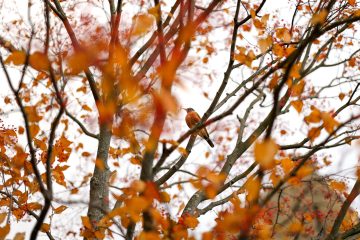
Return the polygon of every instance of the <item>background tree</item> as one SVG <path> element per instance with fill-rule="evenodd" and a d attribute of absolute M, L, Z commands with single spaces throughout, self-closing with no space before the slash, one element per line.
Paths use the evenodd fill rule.
<path fill-rule="evenodd" d="M 0 46 L 1 44 L 2 86 L 10 86 L 2 91 L 4 103 L 1 109 L 0 151 L 2 184 L 0 189 L 2 210 L 0 235 L 5 238 L 12 229 L 18 240 L 26 235 L 15 226 L 31 218 L 35 224 L 31 232 L 31 239 L 35 239 L 42 230 L 50 239 L 79 238 L 97 239 L 110 238 L 169 239 L 194 238 L 213 239 L 235 238 L 239 239 L 316 236 L 326 239 L 351 237 L 360 231 L 356 213 L 348 208 L 360 192 L 359 179 L 349 192 L 344 181 L 334 176 L 321 176 L 316 172 L 327 166 L 334 166 L 331 161 L 332 149 L 339 147 L 350 149 L 359 137 L 359 50 L 358 33 L 360 14 L 355 0 L 306 1 L 294 0 L 280 3 L 271 0 L 251 1 L 201 1 L 187 0 L 163 1 L 45 1 L 14 2 L 2 1 Z M 185 132 L 184 113 L 178 110 L 182 107 L 192 107 L 203 114 L 200 123 Z M 210 149 L 194 133 L 206 125 L 216 148 Z M 316 199 L 323 194 L 325 199 L 335 199 L 334 207 L 322 208 Z M 358 164 L 349 164 L 351 176 L 358 177 Z M 321 185 L 329 186 L 331 192 L 318 190 Z"/>

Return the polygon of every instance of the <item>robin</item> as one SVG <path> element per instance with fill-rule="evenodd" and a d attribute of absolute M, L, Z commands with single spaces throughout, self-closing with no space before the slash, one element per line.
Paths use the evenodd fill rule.
<path fill-rule="evenodd" d="M 192 108 L 182 108 L 187 111 L 187 114 L 185 118 L 187 124 L 189 128 L 193 128 L 201 119 L 197 112 Z M 205 140 L 206 140 L 209 145 L 213 148 L 214 146 L 213 142 L 210 140 L 209 135 L 205 127 L 201 128 L 203 129 L 198 130 L 196 134 L 203 138 Z"/>

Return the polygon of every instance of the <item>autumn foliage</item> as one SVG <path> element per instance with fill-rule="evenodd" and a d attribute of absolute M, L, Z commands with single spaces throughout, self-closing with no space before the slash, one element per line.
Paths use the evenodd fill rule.
<path fill-rule="evenodd" d="M 211 1 L 191 0 L 155 1 L 45 0 L 14 3 L 2 2 L 2 10 L 11 13 L 11 17 L 1 12 L 0 55 L 1 70 L 0 111 L 0 239 L 34 239 L 38 238 L 61 239 L 279 239 L 349 239 L 360 233 L 359 217 L 354 208 L 360 189 L 360 164 L 350 159 L 358 158 L 360 82 L 359 78 L 360 48 L 359 35 L 360 3 L 354 0 L 305 1 L 301 0 Z M 200 122 L 190 129 L 186 128 L 184 108 L 193 107 L 201 116 Z M 210 149 L 196 133 L 206 126 L 215 147 Z M 346 165 L 346 173 L 341 171 L 340 160 Z M 29 232 L 22 229 L 23 224 L 31 226 Z"/>

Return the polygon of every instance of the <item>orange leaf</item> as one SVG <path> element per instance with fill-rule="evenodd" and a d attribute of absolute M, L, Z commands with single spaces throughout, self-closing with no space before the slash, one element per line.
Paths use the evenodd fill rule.
<path fill-rule="evenodd" d="M 293 234 L 298 233 L 302 230 L 302 225 L 300 221 L 296 219 L 295 218 L 293 223 L 291 223 L 291 225 L 289 227 L 289 232 Z"/>
<path fill-rule="evenodd" d="M 318 13 L 314 14 L 311 20 L 311 23 L 314 24 L 323 24 L 325 21 L 328 15 L 328 11 L 324 9 L 322 10 Z"/>
<path fill-rule="evenodd" d="M 24 128 L 21 126 L 19 126 L 18 131 L 19 134 L 23 134 L 24 132 Z"/>
<path fill-rule="evenodd" d="M 171 199 L 169 194 L 166 192 L 160 192 L 160 198 L 161 202 L 165 203 L 169 203 Z"/>
<path fill-rule="evenodd" d="M 140 14 L 136 16 L 135 17 L 133 20 L 135 23 L 134 28 L 132 32 L 132 34 L 136 36 L 141 35 L 142 35 L 148 32 L 153 25 L 155 21 L 155 17 L 149 14 Z"/>
<path fill-rule="evenodd" d="M 295 109 L 298 113 L 300 113 L 303 107 L 303 102 L 301 100 L 297 100 L 295 101 L 291 101 L 290 103 Z"/>
<path fill-rule="evenodd" d="M 356 4 L 356 0 L 348 0 L 348 2 L 351 6 L 355 6 Z"/>
<path fill-rule="evenodd" d="M 143 233 L 142 231 L 137 239 L 140 240 L 160 240 L 163 238 L 160 238 L 159 233 L 155 232 L 147 232 L 143 231 Z"/>
<path fill-rule="evenodd" d="M 246 182 L 244 186 L 248 194 L 247 194 L 246 198 L 248 202 L 251 202 L 259 198 L 259 194 L 261 185 L 260 180 L 256 177 L 251 176 Z"/>
<path fill-rule="evenodd" d="M 281 164 L 283 171 L 284 169 L 285 174 L 289 174 L 289 172 L 293 169 L 294 165 L 294 162 L 289 158 L 285 158 L 281 160 Z"/>
<path fill-rule="evenodd" d="M 339 99 L 342 101 L 344 99 L 345 95 L 344 93 L 340 93 L 339 95 Z"/>
<path fill-rule="evenodd" d="M 82 108 L 83 110 L 91 112 L 92 110 L 89 106 L 85 104 L 85 105 L 82 106 Z"/>
<path fill-rule="evenodd" d="M 193 216 L 185 216 L 184 220 L 184 224 L 189 228 L 195 229 L 194 228 L 197 226 L 199 222 L 197 218 Z"/>
<path fill-rule="evenodd" d="M 308 138 L 312 141 L 313 141 L 320 135 L 321 129 L 322 128 L 315 127 L 313 128 L 311 128 L 308 133 Z"/>
<path fill-rule="evenodd" d="M 5 96 L 4 100 L 5 104 L 10 104 L 11 103 L 11 99 L 7 96 Z"/>
<path fill-rule="evenodd" d="M 38 125 L 36 124 L 31 124 L 29 128 L 30 132 L 30 136 L 32 140 L 38 133 L 39 133 L 40 129 Z"/>
<path fill-rule="evenodd" d="M 10 224 L 6 224 L 4 227 L 0 227 L 0 239 L 5 239 L 5 238 L 8 234 L 10 231 Z"/>
<path fill-rule="evenodd" d="M 0 224 L 3 223 L 3 222 L 6 218 L 7 217 L 7 213 L 5 211 L 4 213 L 0 213 Z"/>
<path fill-rule="evenodd" d="M 332 117 L 330 113 L 326 112 L 322 112 L 321 115 L 321 117 L 323 121 L 323 125 L 325 129 L 328 133 L 332 133 L 339 124 L 339 122 L 338 122 Z"/>
<path fill-rule="evenodd" d="M 286 28 L 279 28 L 275 30 L 276 34 L 276 37 L 283 41 L 283 42 L 287 43 L 291 42 L 291 36 L 290 31 Z"/>
<path fill-rule="evenodd" d="M 254 151 L 255 161 L 259 163 L 262 168 L 267 169 L 268 169 L 274 166 L 274 158 L 278 150 L 278 146 L 275 142 L 275 141 L 271 139 L 268 139 L 263 142 L 256 142 L 255 144 Z"/>
<path fill-rule="evenodd" d="M 40 140 L 36 138 L 33 139 L 33 140 L 35 144 L 35 146 L 36 146 L 42 150 L 42 151 L 46 151 L 47 147 L 45 140 Z"/>
<path fill-rule="evenodd" d="M 60 214 L 61 213 L 68 208 L 66 207 L 68 206 L 61 205 L 63 206 L 60 206 L 55 209 L 54 210 L 55 215 L 56 214 Z"/>
<path fill-rule="evenodd" d="M 27 54 L 23 51 L 13 51 L 4 62 L 5 64 L 12 63 L 15 65 L 21 65 L 25 63 L 26 55 Z"/>
<path fill-rule="evenodd" d="M 274 186 L 275 186 L 279 183 L 280 179 L 280 178 L 276 173 L 274 170 L 275 170 L 274 168 L 271 172 L 270 179 L 273 185 Z"/>
<path fill-rule="evenodd" d="M 50 64 L 49 60 L 48 59 L 47 55 L 43 54 L 45 53 L 39 52 L 37 51 L 30 55 L 29 59 L 29 63 L 31 67 L 32 67 L 36 70 L 41 71 L 49 70 Z"/>
<path fill-rule="evenodd" d="M 81 216 L 82 223 L 84 227 L 88 229 L 92 229 L 92 225 L 90 221 L 89 217 L 85 216 Z"/>
<path fill-rule="evenodd" d="M 23 233 L 16 233 L 16 234 L 13 239 L 14 240 L 24 240 L 25 238 L 25 232 L 21 232 Z"/>
<path fill-rule="evenodd" d="M 26 106 L 25 105 L 24 110 L 28 118 L 28 121 L 31 122 L 39 122 L 42 118 L 42 116 L 38 115 L 37 110 L 36 112 L 36 107 L 34 106 Z"/>
<path fill-rule="evenodd" d="M 314 170 L 312 166 L 308 165 L 305 165 L 303 166 L 298 170 L 296 174 L 298 178 L 299 177 L 301 179 L 313 173 L 313 169 Z"/>
<path fill-rule="evenodd" d="M 45 232 L 49 232 L 50 228 L 50 225 L 47 223 L 43 223 L 41 227 L 40 231 Z"/>
<path fill-rule="evenodd" d="M 312 123 L 317 123 L 321 121 L 321 113 L 317 108 L 312 106 L 311 109 L 312 107 L 312 113 L 311 111 L 310 115 L 306 116 L 304 119 L 307 124 Z"/>
<path fill-rule="evenodd" d="M 83 157 L 87 157 L 91 156 L 91 153 L 84 151 L 86 152 L 84 152 L 81 154 Z"/>
<path fill-rule="evenodd" d="M 265 53 L 269 48 L 272 44 L 273 41 L 272 40 L 271 36 L 266 37 L 268 38 L 263 38 L 258 40 L 258 44 L 260 48 L 261 52 L 261 53 Z"/>
<path fill-rule="evenodd" d="M 330 182 L 330 186 L 335 190 L 340 191 L 338 192 L 343 192 L 346 188 L 346 186 L 344 182 L 341 182 L 333 180 L 333 181 Z"/>
<path fill-rule="evenodd" d="M 296 85 L 292 87 L 291 92 L 291 96 L 295 96 L 299 97 L 302 93 L 304 89 L 305 83 L 305 82 L 306 81 L 302 80 L 300 81 L 296 84 Z"/>

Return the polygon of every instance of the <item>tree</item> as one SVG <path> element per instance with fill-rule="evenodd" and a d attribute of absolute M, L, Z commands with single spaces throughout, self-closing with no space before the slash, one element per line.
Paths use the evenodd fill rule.
<path fill-rule="evenodd" d="M 31 239 L 36 239 L 41 230 L 49 239 L 82 237 L 90 239 L 116 238 L 137 239 L 183 239 L 193 237 L 207 239 L 237 238 L 242 239 L 284 236 L 300 237 L 310 232 L 325 239 L 347 238 L 360 232 L 356 214 L 349 207 L 360 192 L 359 178 L 348 194 L 346 183 L 340 179 L 316 174 L 318 170 L 331 164 L 331 150 L 340 147 L 351 149 L 359 137 L 359 44 L 357 40 L 360 14 L 355 0 L 304 1 L 292 0 L 273 11 L 274 0 L 246 1 L 121 1 L 75 1 L 29 1 L 26 14 L 22 16 L 20 5 L 2 2 L 3 8 L 14 14 L 14 19 L 3 13 L 0 62 L 9 90 L 3 94 L 1 117 L 4 123 L 0 132 L 2 214 L 0 236 L 4 238 L 12 230 L 16 233 L 16 222 L 32 218 L 35 224 L 31 232 Z M 329 186 L 331 196 L 337 196 L 336 208 L 319 208 L 316 201 L 310 202 L 290 194 L 291 206 L 305 206 L 302 212 L 280 210 L 287 200 L 281 195 L 290 188 L 301 193 L 308 182 L 315 185 L 320 182 Z M 190 103 L 206 102 L 201 120 L 196 126 L 186 131 L 177 129 L 184 125 L 184 114 L 178 111 L 186 101 Z M 57 230 L 59 222 L 77 208 L 73 204 L 82 204 L 87 210 L 74 215 L 82 225 L 81 229 L 68 223 Z M 216 146 L 213 150 L 207 150 L 195 133 L 206 126 Z M 197 224 L 212 220 L 212 226 L 203 231 Z M 289 227 L 280 227 L 283 215 L 288 216 Z M 269 214 L 277 199 L 278 214 Z M 333 215 L 326 225 L 320 215 Z M 352 165 L 353 175 L 358 177 L 358 165 Z M 189 96 L 184 87 L 195 92 L 197 96 Z M 313 228 L 313 220 L 326 227 Z M 15 239 L 24 239 L 24 233 L 18 232 Z M 201 221 L 203 215 L 210 217 Z"/>

